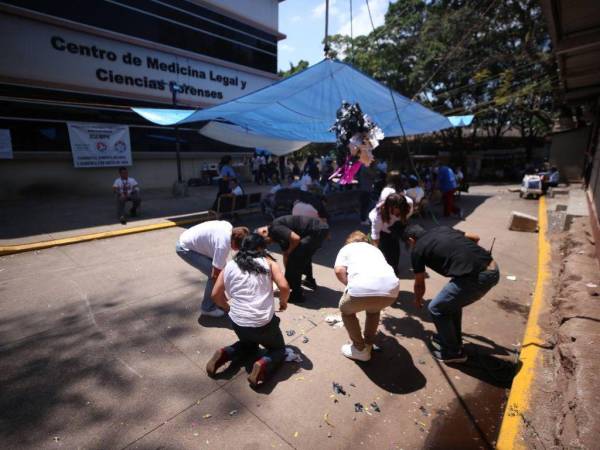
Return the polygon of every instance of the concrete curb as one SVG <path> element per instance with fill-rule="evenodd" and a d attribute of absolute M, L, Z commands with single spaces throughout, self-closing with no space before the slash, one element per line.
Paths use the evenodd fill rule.
<path fill-rule="evenodd" d="M 96 233 L 80 235 L 66 238 L 31 243 L 6 246 L 0 246 L 0 256 L 4 256 L 19 253 L 44 249 L 52 247 L 68 245 L 100 239 L 104 239 L 157 230 L 210 220 L 214 218 L 214 214 L 208 211 L 202 214 L 191 216 L 184 216 L 164 221 L 158 223 Z"/>
<path fill-rule="evenodd" d="M 513 381 L 502 422 L 496 446 L 497 450 L 522 449 L 526 448 L 522 438 L 522 426 L 525 419 L 524 413 L 528 410 L 532 386 L 535 380 L 540 361 L 540 350 L 545 344 L 541 337 L 541 330 L 539 324 L 539 318 L 544 299 L 546 284 L 550 279 L 550 270 L 551 247 L 546 235 L 548 225 L 545 199 L 542 195 L 539 201 L 538 222 L 539 226 L 538 245 L 538 264 L 536 285 L 523 340 L 519 360 L 520 368 Z"/>

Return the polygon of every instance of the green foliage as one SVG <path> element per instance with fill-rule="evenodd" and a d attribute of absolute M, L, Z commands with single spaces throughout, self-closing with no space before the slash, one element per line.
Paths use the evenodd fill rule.
<path fill-rule="evenodd" d="M 483 130 L 489 137 L 498 138 L 510 128 L 516 128 L 527 141 L 548 131 L 551 123 L 552 94 L 557 78 L 557 72 L 539 2 L 534 0 L 399 0 L 390 4 L 384 24 L 368 35 L 352 39 L 348 36 L 335 35 L 330 38 L 331 55 L 346 61 L 409 97 L 413 97 L 431 108 L 445 115 L 476 114 L 476 129 Z M 443 134 L 447 139 L 462 138 L 462 130 L 452 130 Z"/>
<path fill-rule="evenodd" d="M 285 78 L 295 74 L 309 67 L 309 62 L 304 60 L 300 60 L 295 66 L 292 62 L 289 63 L 290 67 L 290 69 L 286 71 L 279 71 L 278 74 L 280 77 Z"/>

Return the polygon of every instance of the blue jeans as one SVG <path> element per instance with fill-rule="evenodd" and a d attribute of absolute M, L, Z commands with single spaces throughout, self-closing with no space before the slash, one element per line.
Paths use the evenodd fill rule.
<path fill-rule="evenodd" d="M 444 287 L 433 299 L 428 305 L 428 309 L 431 314 L 433 322 L 437 330 L 443 354 L 453 356 L 460 354 L 462 343 L 462 308 L 480 299 L 493 287 L 499 282 L 499 268 L 497 267 L 493 270 L 485 270 L 477 274 L 453 278 Z"/>
<path fill-rule="evenodd" d="M 211 297 L 214 282 L 212 279 L 212 259 L 202 254 L 188 249 L 184 247 L 178 242 L 176 246 L 176 253 L 185 261 L 192 266 L 199 270 L 208 277 L 205 288 L 201 306 L 201 310 L 207 311 L 211 311 L 217 308 Z"/>

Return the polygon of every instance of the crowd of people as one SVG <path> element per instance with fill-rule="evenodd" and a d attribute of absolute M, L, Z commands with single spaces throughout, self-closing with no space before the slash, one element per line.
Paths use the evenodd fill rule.
<path fill-rule="evenodd" d="M 459 186 L 454 170 L 444 165 L 436 165 L 416 174 L 398 172 L 386 173 L 379 193 L 375 190 L 379 175 L 371 169 L 358 182 L 361 199 L 361 224 L 370 226 L 370 233 L 359 230 L 350 233 L 336 257 L 333 269 L 341 284 L 339 305 L 340 315 L 351 342 L 341 347 L 341 354 L 356 361 L 370 361 L 377 334 L 380 311 L 397 301 L 400 290 L 400 252 L 403 247 L 409 249 L 415 280 L 413 286 L 416 305 L 422 308 L 425 291 L 425 271 L 427 267 L 450 279 L 444 287 L 427 305 L 437 332 L 431 339 L 433 356 L 446 363 L 463 363 L 467 358 L 462 345 L 462 308 L 483 297 L 499 280 L 499 268 L 489 252 L 478 245 L 478 236 L 442 226 L 426 230 L 408 219 L 434 188 L 440 188 L 445 214 L 460 214 L 445 197 Z M 228 362 L 251 356 L 256 358 L 247 380 L 255 387 L 267 380 L 285 359 L 286 350 L 276 311 L 277 303 L 280 312 L 285 311 L 289 302 L 300 305 L 306 302 L 305 289 L 317 291 L 318 282 L 313 272 L 312 260 L 331 232 L 326 218 L 309 202 L 297 201 L 291 214 L 275 218 L 270 224 L 251 230 L 245 227 L 233 227 L 228 221 L 218 220 L 205 222 L 184 231 L 176 245 L 176 254 L 208 277 L 200 308 L 201 316 L 218 317 L 228 315 L 237 338 L 235 343 L 216 350 L 206 367 L 209 376 L 215 376 Z M 316 180 L 321 178 L 317 162 L 312 157 L 306 163 L 300 175 Z M 269 244 L 276 244 L 282 256 L 283 268 L 268 251 Z M 364 330 L 360 326 L 357 316 L 363 310 L 366 315 Z M 232 249 L 236 255 L 227 263 L 227 256 Z M 387 168 L 381 162 L 373 166 L 376 172 L 379 166 Z M 432 187 L 423 186 L 425 180 L 432 183 Z"/>

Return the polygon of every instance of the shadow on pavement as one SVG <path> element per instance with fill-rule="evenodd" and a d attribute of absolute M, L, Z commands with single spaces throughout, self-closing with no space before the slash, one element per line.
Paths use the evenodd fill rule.
<path fill-rule="evenodd" d="M 381 352 L 376 352 L 372 353 L 371 361 L 365 362 L 356 362 L 371 381 L 381 388 L 391 393 L 405 394 L 417 391 L 425 386 L 427 381 L 425 377 L 422 373 L 415 365 L 409 352 L 402 346 L 398 342 L 394 337 L 384 336 L 380 334 L 377 339 L 377 344 L 381 347 Z"/>

